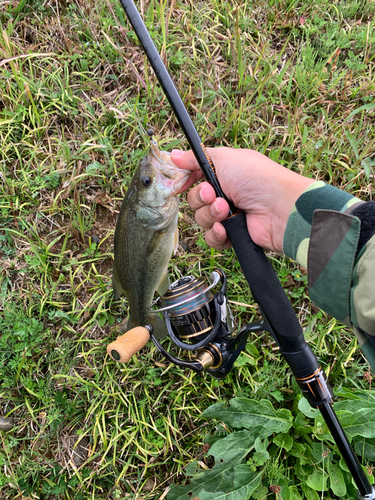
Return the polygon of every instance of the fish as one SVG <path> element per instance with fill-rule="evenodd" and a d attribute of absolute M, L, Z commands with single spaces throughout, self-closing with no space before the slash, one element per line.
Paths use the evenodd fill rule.
<path fill-rule="evenodd" d="M 156 290 L 161 296 L 169 289 L 168 266 L 172 253 L 178 248 L 178 230 L 177 226 L 179 201 L 177 194 L 190 176 L 190 171 L 177 168 L 170 159 L 170 152 L 160 151 L 155 139 L 151 138 L 149 155 L 143 159 L 135 172 L 122 203 L 116 224 L 114 239 L 114 259 L 112 283 L 115 300 L 125 293 L 129 304 L 129 316 L 122 333 L 138 326 L 152 325 L 157 338 L 162 339 L 166 337 L 167 333 L 164 321 L 155 313 L 149 310 Z"/>

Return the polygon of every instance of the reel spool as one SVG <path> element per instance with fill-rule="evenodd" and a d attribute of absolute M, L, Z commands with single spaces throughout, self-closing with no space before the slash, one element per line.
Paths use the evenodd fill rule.
<path fill-rule="evenodd" d="M 206 281 L 203 277 L 195 278 L 191 275 L 178 280 L 172 284 L 170 288 L 162 298 L 163 306 L 169 311 L 168 315 L 172 324 L 178 335 L 178 339 L 184 343 L 187 339 L 195 344 L 203 340 L 212 329 L 214 327 L 213 320 L 215 313 L 211 303 L 213 296 L 210 290 L 211 287 L 206 288 Z"/>
<path fill-rule="evenodd" d="M 226 281 L 224 273 L 215 270 L 210 276 L 212 281 L 209 286 L 206 279 L 202 277 L 196 278 L 192 276 L 184 277 L 176 281 L 171 285 L 166 293 L 161 298 L 163 307 L 155 311 L 163 313 L 167 329 L 171 339 L 177 347 L 190 351 L 195 351 L 211 342 L 215 337 L 220 324 L 221 316 L 221 310 L 211 291 L 220 281 L 222 277 L 225 281 L 222 296 L 224 296 L 226 289 Z"/>

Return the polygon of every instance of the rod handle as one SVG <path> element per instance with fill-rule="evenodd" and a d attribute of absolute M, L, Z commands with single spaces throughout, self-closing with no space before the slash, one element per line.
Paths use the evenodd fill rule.
<path fill-rule="evenodd" d="M 131 358 L 135 354 L 143 348 L 146 344 L 150 338 L 150 335 L 148 329 L 144 327 L 137 327 L 130 330 L 123 335 L 118 337 L 114 342 L 110 343 L 107 347 L 107 352 L 110 357 L 115 361 L 122 363 L 127 363 Z"/>

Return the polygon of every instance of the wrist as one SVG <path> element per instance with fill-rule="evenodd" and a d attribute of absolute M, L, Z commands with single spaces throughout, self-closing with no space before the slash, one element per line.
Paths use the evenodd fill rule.
<path fill-rule="evenodd" d="M 341 212 L 345 212 L 351 206 L 360 201 L 351 195 L 332 186 L 326 184 L 322 181 L 316 181 L 307 186 L 307 187 L 297 199 L 292 207 L 286 226 L 283 239 L 283 253 L 294 260 L 307 269 L 307 259 L 314 212 L 317 210 Z"/>
<path fill-rule="evenodd" d="M 294 208 L 297 201 L 304 192 L 308 190 L 309 186 L 316 182 L 314 179 L 307 178 L 295 173 L 289 171 L 291 175 L 290 175 L 280 183 L 280 189 L 282 192 L 278 199 L 280 200 L 275 220 L 273 224 L 274 248 L 277 252 L 284 253 L 284 237 L 287 227 L 289 218 Z"/>

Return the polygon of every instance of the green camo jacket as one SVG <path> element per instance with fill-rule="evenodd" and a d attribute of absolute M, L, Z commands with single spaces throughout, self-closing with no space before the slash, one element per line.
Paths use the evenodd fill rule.
<path fill-rule="evenodd" d="M 375 372 L 375 202 L 366 203 L 345 192 L 326 184 L 320 180 L 309 186 L 297 200 L 290 214 L 284 235 L 283 248 L 285 254 L 307 269 L 308 273 L 308 287 L 311 300 L 320 308 L 347 325 L 353 328 L 362 349 L 374 372 Z"/>

